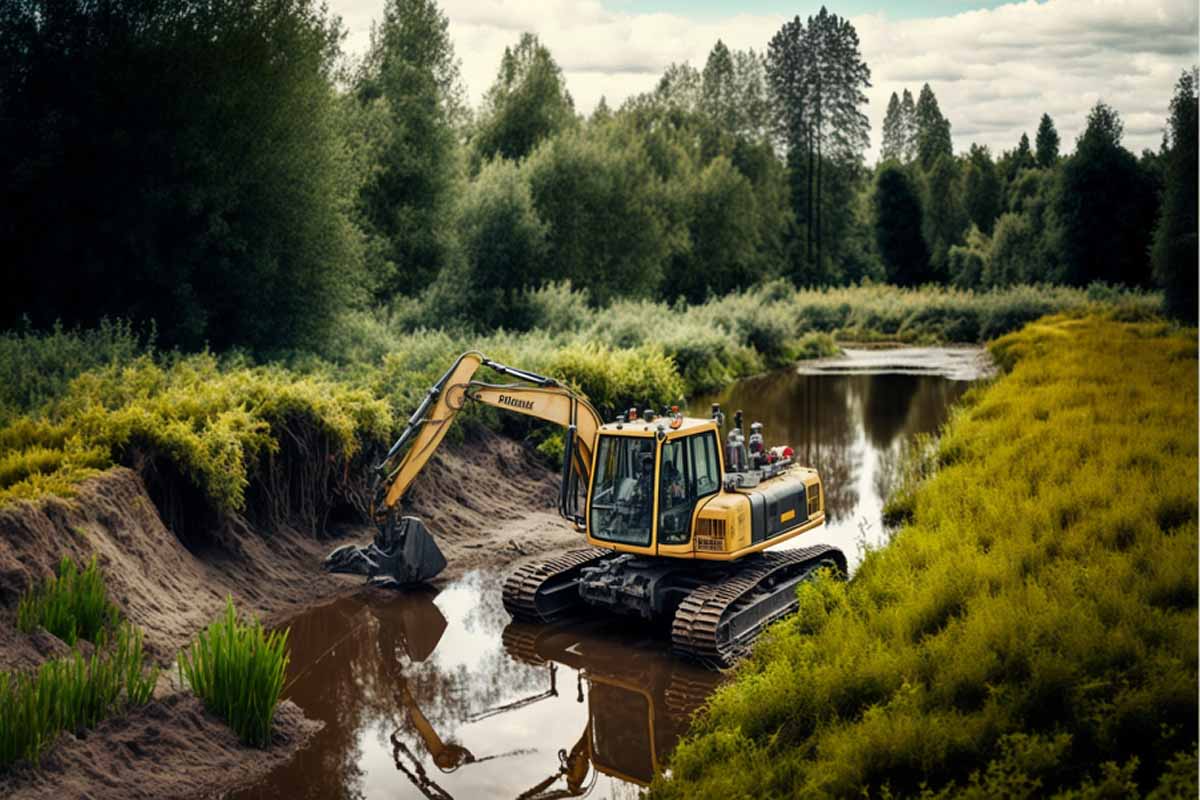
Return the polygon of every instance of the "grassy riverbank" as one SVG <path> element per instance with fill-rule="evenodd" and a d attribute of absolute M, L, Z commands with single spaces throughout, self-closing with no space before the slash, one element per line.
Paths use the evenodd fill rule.
<path fill-rule="evenodd" d="M 975 342 L 1002 333 L 1051 311 L 1104 308 L 1143 318 L 1159 307 L 1159 295 L 1104 288 L 1017 287 L 981 293 L 933 288 L 910 290 L 881 286 L 802 291 L 778 282 L 689 307 L 621 300 L 604 309 L 591 309 L 583 295 L 559 284 L 526 295 L 529 330 L 478 332 L 413 327 L 430 315 L 422 308 L 398 309 L 391 318 L 352 314 L 320 352 L 279 352 L 256 360 L 243 353 L 185 355 L 155 350 L 153 336 L 118 322 L 85 332 L 10 332 L 0 336 L 0 502 L 71 493 L 73 485 L 111 464 L 125 464 L 153 477 L 152 493 L 176 511 L 167 524 L 202 524 L 215 513 L 246 512 L 258 522 L 292 521 L 314 528 L 337 506 L 363 507 L 365 499 L 359 476 L 458 353 L 473 347 L 500 361 L 563 379 L 585 393 L 605 415 L 631 405 L 667 405 L 736 379 L 800 360 L 837 353 L 835 337 L 933 342 Z M 556 432 L 490 409 L 472 409 L 474 418 L 555 452 Z"/>
<path fill-rule="evenodd" d="M 974 397 L 949 426 L 938 448 L 938 472 L 916 491 L 909 523 L 888 547 L 870 554 L 851 584 L 822 583 L 802 589 L 800 614 L 772 630 L 731 684 L 718 693 L 672 761 L 672 777 L 654 785 L 657 797 L 859 796 L 1043 796 L 1075 789 L 1082 796 L 1195 796 L 1197 708 L 1197 348 L 1195 331 L 1176 332 L 1160 322 L 1125 324 L 1096 317 L 1047 319 L 992 343 L 992 353 L 1009 373 Z"/>

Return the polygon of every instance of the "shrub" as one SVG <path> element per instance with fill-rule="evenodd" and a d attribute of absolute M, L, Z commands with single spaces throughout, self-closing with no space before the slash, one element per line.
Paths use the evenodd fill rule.
<path fill-rule="evenodd" d="M 35 762 L 62 729 L 77 732 L 90 727 L 121 709 L 144 704 L 149 701 L 158 678 L 158 668 L 146 668 L 141 631 L 128 624 L 119 627 L 115 640 L 109 644 L 104 633 L 99 637 L 96 650 L 87 658 L 77 651 L 65 658 L 46 662 L 33 674 L 0 672 L 0 768 L 22 760 Z"/>
<path fill-rule="evenodd" d="M 239 621 L 231 598 L 227 598 L 225 614 L 198 635 L 189 648 L 180 652 L 178 660 L 181 681 L 185 680 L 210 711 L 226 721 L 243 742 L 260 747 L 269 745 L 273 718 L 278 704 L 289 658 L 287 645 L 289 630 L 266 633 L 258 620 L 248 623 Z"/>
<path fill-rule="evenodd" d="M 104 631 L 115 626 L 119 617 L 119 610 L 108 598 L 104 579 L 94 556 L 82 572 L 78 570 L 73 560 L 65 555 L 59 564 L 57 577 L 53 577 L 41 586 L 27 592 L 19 601 L 17 618 L 18 628 L 28 633 L 41 626 L 71 646 L 80 638 L 96 643 Z"/>

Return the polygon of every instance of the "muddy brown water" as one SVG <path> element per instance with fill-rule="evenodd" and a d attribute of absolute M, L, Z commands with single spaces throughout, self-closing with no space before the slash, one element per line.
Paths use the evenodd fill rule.
<path fill-rule="evenodd" d="M 228 797 L 244 800 L 319 798 L 634 797 L 667 760 L 695 710 L 719 684 L 721 675 L 673 657 L 662 632 L 627 620 L 604 618 L 547 626 L 512 623 L 502 606 L 500 589 L 506 569 L 473 571 L 442 588 L 401 593 L 372 590 L 311 609 L 291 621 L 291 661 L 285 695 L 326 726 L 303 751 L 255 784 Z M 730 416 L 741 407 L 747 420 L 763 422 L 767 444 L 792 444 L 801 462 L 819 468 L 827 489 L 827 526 L 807 536 L 843 547 L 854 569 L 865 546 L 882 546 L 888 536 L 879 519 L 893 464 L 906 437 L 937 431 L 954 403 L 988 368 L 977 349 L 908 348 L 897 350 L 848 350 L 846 356 L 740 381 L 715 395 L 695 398 L 690 407 L 696 415 L 718 401 Z"/>

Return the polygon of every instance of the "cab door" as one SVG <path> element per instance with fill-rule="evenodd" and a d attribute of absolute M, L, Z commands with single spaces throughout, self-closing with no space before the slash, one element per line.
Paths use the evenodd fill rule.
<path fill-rule="evenodd" d="M 697 433 L 670 438 L 661 447 L 658 476 L 656 539 L 659 554 L 666 556 L 690 556 L 693 550 L 692 534 L 696 512 L 713 496 L 719 492 L 721 483 L 720 455 L 715 432 L 708 430 Z"/>

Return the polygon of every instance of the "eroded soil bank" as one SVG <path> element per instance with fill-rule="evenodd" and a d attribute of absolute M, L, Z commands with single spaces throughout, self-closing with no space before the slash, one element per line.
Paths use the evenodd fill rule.
<path fill-rule="evenodd" d="M 330 548 L 345 541 L 367 541 L 374 531 L 367 525 L 344 526 L 323 536 L 287 529 L 262 532 L 235 518 L 203 542 L 183 541 L 165 526 L 139 474 L 116 467 L 82 484 L 75 498 L 16 504 L 0 509 L 0 669 L 27 669 L 69 651 L 65 644 L 43 630 L 28 636 L 15 629 L 15 607 L 22 592 L 50 575 L 64 554 L 82 563 L 96 555 L 107 577 L 110 594 L 127 618 L 144 629 L 147 650 L 159 663 L 170 665 L 178 649 L 215 616 L 230 595 L 241 611 L 258 614 L 269 623 L 284 619 L 319 600 L 359 590 L 362 579 L 322 574 L 319 561 Z M 278 714 L 275 742 L 265 751 L 242 747 L 223 724 L 164 677 L 152 704 L 79 737 L 64 732 L 37 770 L 21 769 L 0 781 L 0 795 L 18 797 L 198 797 L 220 793 L 260 775 L 301 747 L 320 725 L 306 720 L 297 707 L 285 703 Z M 555 477 L 519 444 L 482 430 L 471 430 L 463 444 L 438 453 L 412 490 L 407 511 L 422 517 L 439 542 L 451 565 L 440 581 L 482 564 L 502 564 L 575 545 L 580 540 L 555 515 Z"/>

